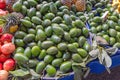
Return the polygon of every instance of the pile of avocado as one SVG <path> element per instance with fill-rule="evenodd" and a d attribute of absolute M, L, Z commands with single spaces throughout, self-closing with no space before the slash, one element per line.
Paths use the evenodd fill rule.
<path fill-rule="evenodd" d="M 107 4 L 105 8 L 99 11 L 95 10 L 92 10 L 98 15 L 96 16 L 97 15 L 92 16 L 92 18 L 88 20 L 88 21 L 90 25 L 90 32 L 94 33 L 95 34 L 104 38 L 109 44 L 111 46 L 120 48 L 120 14 L 116 12 L 114 8 L 109 4 Z M 103 20 L 102 16 L 104 15 L 106 11 L 108 11 L 108 15 L 106 17 L 108 18 L 105 20 Z"/>
<path fill-rule="evenodd" d="M 14 58 L 20 66 L 26 67 L 25 63 L 30 69 L 34 69 L 37 73 L 43 75 L 41 74 L 46 73 L 46 76 L 54 77 L 58 71 L 62 72 L 64 75 L 64 73 L 68 73 L 73 71 L 72 66 L 73 63 L 82 63 L 84 58 L 86 58 L 88 55 L 89 50 L 90 52 L 91 47 L 87 40 L 88 37 L 89 39 L 89 31 L 86 27 L 85 22 L 86 22 L 86 18 L 83 13 L 84 12 L 76 12 L 75 8 L 73 7 L 74 10 L 68 10 L 70 9 L 66 6 L 62 5 L 60 1 L 58 0 L 54 2 L 50 2 L 42 1 L 44 2 L 39 2 L 39 0 L 18 0 L 13 6 L 13 10 L 17 12 L 21 12 L 25 17 L 22 19 L 21 20 L 20 29 L 16 32 L 14 36 L 15 40 L 15 43 L 17 47 L 15 54 L 14 53 Z"/>
<path fill-rule="evenodd" d="M 115 9 L 109 4 L 109 0 L 87 0 L 86 11 L 84 12 L 77 12 L 77 11 L 74 5 L 73 5 L 70 10 L 67 6 L 61 4 L 60 0 L 18 0 L 13 6 L 14 11 L 22 13 L 24 16 L 24 18 L 20 20 L 21 22 L 19 30 L 14 34 L 15 41 L 14 41 L 17 47 L 16 52 L 15 50 L 14 58 L 20 66 L 26 67 L 25 63 L 26 65 L 27 63 L 27 68 L 34 69 L 37 73 L 42 75 L 46 73 L 45 77 L 46 76 L 54 77 L 57 76 L 57 73 L 60 72 L 64 74 L 69 73 L 73 71 L 72 66 L 73 63 L 82 63 L 85 58 L 89 56 L 89 54 L 88 54 L 91 49 L 91 47 L 88 41 L 89 37 L 90 37 L 89 32 L 91 32 L 99 36 L 101 36 L 112 46 L 120 48 L 120 14 L 114 11 Z M 102 17 L 107 10 L 109 13 L 107 18 L 104 22 Z M 90 26 L 90 29 L 87 29 L 85 24 L 87 20 Z"/>

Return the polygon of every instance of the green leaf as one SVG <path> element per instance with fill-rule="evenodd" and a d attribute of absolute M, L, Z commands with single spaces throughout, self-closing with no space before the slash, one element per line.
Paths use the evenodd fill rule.
<path fill-rule="evenodd" d="M 95 39 L 92 44 L 92 48 L 95 49 L 98 47 L 97 41 Z"/>
<path fill-rule="evenodd" d="M 58 70 L 55 77 L 56 79 L 54 80 L 58 80 L 61 76 L 62 77 L 72 74 L 71 72 L 69 73 L 64 73 Z"/>
<path fill-rule="evenodd" d="M 89 54 L 90 56 L 94 58 L 97 57 L 100 52 L 99 49 L 96 49 L 89 52 Z"/>
<path fill-rule="evenodd" d="M 105 66 L 109 68 L 109 66 L 110 68 L 112 64 L 112 60 L 110 56 L 108 55 L 106 55 L 105 60 Z"/>
<path fill-rule="evenodd" d="M 22 77 L 26 76 L 30 74 L 28 70 L 18 69 L 19 70 L 11 71 L 10 70 L 10 74 L 12 74 L 14 76 L 18 77 Z"/>
<path fill-rule="evenodd" d="M 105 39 L 100 36 L 96 36 L 95 39 L 97 42 L 97 44 L 102 45 L 108 45 L 108 43 Z"/>
<path fill-rule="evenodd" d="M 41 76 L 41 75 L 36 73 L 33 69 L 30 69 L 30 73 L 32 76 L 32 80 L 37 79 L 39 79 L 40 80 Z"/>
<path fill-rule="evenodd" d="M 72 66 L 75 67 L 81 67 L 82 68 L 86 67 L 86 63 L 84 62 L 80 63 L 73 63 Z"/>
<path fill-rule="evenodd" d="M 103 65 L 104 65 L 109 68 L 110 66 L 111 68 L 112 63 L 112 59 L 111 58 L 103 48 L 102 53 L 102 59 L 101 60 Z"/>
<path fill-rule="evenodd" d="M 111 48 L 106 49 L 106 52 L 110 54 L 110 55 L 114 55 L 118 50 L 119 49 L 115 47 L 111 47 Z"/>
<path fill-rule="evenodd" d="M 83 62 L 87 61 L 89 57 L 89 55 L 87 56 L 84 58 L 83 57 Z"/>
<path fill-rule="evenodd" d="M 72 66 L 74 73 L 74 80 L 82 80 L 83 78 L 83 76 L 82 67 L 78 66 L 80 67 L 76 66 Z"/>

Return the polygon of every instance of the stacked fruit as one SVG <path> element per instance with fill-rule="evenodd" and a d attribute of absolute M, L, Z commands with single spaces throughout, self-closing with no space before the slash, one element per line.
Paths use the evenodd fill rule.
<path fill-rule="evenodd" d="M 69 9 L 71 9 L 73 5 L 74 5 L 78 12 L 79 11 L 85 11 L 86 7 L 86 0 L 61 0 L 61 2 L 64 6 L 65 5 L 69 7 Z"/>
<path fill-rule="evenodd" d="M 105 8 L 99 12 L 95 10 L 96 14 L 97 12 L 99 16 L 93 16 L 92 19 L 89 20 L 89 21 L 91 28 L 90 30 L 91 32 L 103 37 L 105 39 L 106 39 L 107 42 L 112 46 L 120 48 L 120 38 L 119 40 L 120 36 L 120 14 L 116 12 L 114 8 L 113 9 L 109 3 L 106 8 Z M 106 10 L 108 13 L 109 14 L 105 16 Z M 104 19 L 105 18 L 107 19 Z"/>
<path fill-rule="evenodd" d="M 90 49 L 90 45 L 88 43 L 86 38 L 90 37 L 89 36 L 89 33 L 87 28 L 85 27 L 85 23 L 84 23 L 86 20 L 85 16 L 83 20 L 79 19 L 82 18 L 77 16 L 80 14 L 73 11 L 69 11 L 69 8 L 66 6 L 62 5 L 60 1 L 52 2 L 47 3 L 49 2 L 43 1 L 42 3 L 38 3 L 40 2 L 36 0 L 29 0 L 25 1 L 19 0 L 13 5 L 13 10 L 19 12 L 20 12 L 25 15 L 25 18 L 21 20 L 20 30 L 15 33 L 15 43 L 17 47 L 16 52 L 14 56 L 15 59 L 20 66 L 28 67 L 34 69 L 37 73 L 42 74 L 45 72 L 47 73 L 47 76 L 51 76 L 52 77 L 56 75 L 57 71 L 57 70 L 62 72 L 63 73 L 68 73 L 72 71 L 72 64 L 75 63 L 82 63 L 84 58 L 86 58 Z"/>
<path fill-rule="evenodd" d="M 6 1 L 4 0 L 0 0 L 0 9 L 5 9 L 6 7 Z"/>
<path fill-rule="evenodd" d="M 112 0 L 112 6 L 115 7 L 116 7 L 116 11 L 120 13 L 120 0 Z"/>
<path fill-rule="evenodd" d="M 13 36 L 11 34 L 7 33 L 6 33 L 2 35 L 1 34 L 0 41 L 0 70 L 4 70 L 9 71 L 14 70 L 15 66 L 15 62 L 14 59 L 11 58 L 11 54 L 15 51 L 15 46 L 12 42 L 12 40 Z"/>

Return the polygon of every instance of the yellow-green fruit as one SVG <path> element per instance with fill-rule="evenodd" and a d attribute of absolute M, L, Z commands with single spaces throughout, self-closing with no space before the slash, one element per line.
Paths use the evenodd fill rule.
<path fill-rule="evenodd" d="M 70 71 L 72 67 L 72 62 L 70 61 L 65 61 L 67 62 L 63 62 L 60 67 L 60 71 L 63 71 L 61 72 L 66 73 Z"/>
<path fill-rule="evenodd" d="M 18 63 L 25 63 L 29 61 L 29 60 L 25 55 L 21 54 L 16 54 L 15 53 L 14 58 Z"/>
<path fill-rule="evenodd" d="M 110 40 L 110 37 L 107 35 L 103 35 L 103 37 L 109 44 Z"/>
<path fill-rule="evenodd" d="M 86 51 L 90 51 L 91 49 L 91 47 L 89 43 L 88 42 L 84 42 L 86 43 L 83 45 L 83 47 Z"/>
<path fill-rule="evenodd" d="M 25 44 L 22 39 L 16 39 L 15 42 L 16 46 L 21 47 L 25 46 Z"/>
<path fill-rule="evenodd" d="M 12 6 L 14 7 L 12 7 L 14 11 L 19 12 L 20 12 L 22 8 L 22 3 L 21 5 L 20 1 L 18 1 Z"/>
<path fill-rule="evenodd" d="M 56 72 L 57 72 L 55 68 L 51 65 L 47 65 L 46 68 L 47 75 L 51 77 L 55 76 Z"/>
<path fill-rule="evenodd" d="M 62 56 L 62 52 L 58 51 L 58 53 L 56 55 L 57 58 L 61 58 Z"/>
<path fill-rule="evenodd" d="M 47 49 L 47 53 L 51 55 L 54 55 L 58 53 L 58 49 L 54 46 L 51 47 Z"/>
<path fill-rule="evenodd" d="M 54 59 L 52 62 L 52 65 L 55 67 L 60 67 L 60 66 L 63 61 L 63 59 L 61 58 L 56 58 L 58 59 Z"/>
<path fill-rule="evenodd" d="M 17 47 L 16 52 L 17 53 L 24 53 L 24 48 L 20 47 Z"/>
<path fill-rule="evenodd" d="M 72 44 L 68 44 L 68 50 L 72 52 L 77 52 L 77 47 L 76 46 Z"/>
<path fill-rule="evenodd" d="M 72 55 L 72 59 L 74 62 L 81 63 L 82 61 L 82 59 L 80 55 L 78 54 L 74 54 Z"/>
<path fill-rule="evenodd" d="M 77 49 L 79 55 L 83 58 L 84 58 L 88 55 L 87 51 L 81 48 L 79 49 Z"/>
<path fill-rule="evenodd" d="M 42 74 L 42 71 L 45 69 L 46 65 L 43 61 L 42 61 L 38 63 L 36 67 L 36 72 L 40 74 Z"/>
<path fill-rule="evenodd" d="M 120 26 L 116 26 L 115 29 L 118 31 L 120 31 Z"/>
<path fill-rule="evenodd" d="M 59 43 L 61 44 L 57 44 L 59 45 L 57 46 L 60 51 L 65 51 L 67 48 L 67 44 L 65 43 Z"/>
<path fill-rule="evenodd" d="M 38 57 L 40 60 L 44 58 L 46 55 L 46 50 L 43 49 L 43 51 L 42 49 Z"/>
<path fill-rule="evenodd" d="M 110 37 L 110 45 L 114 45 L 116 41 L 114 37 Z"/>
<path fill-rule="evenodd" d="M 109 35 L 112 37 L 116 37 L 117 33 L 118 32 L 114 29 L 109 29 Z"/>
<path fill-rule="evenodd" d="M 32 47 L 32 51 L 31 49 L 32 55 L 33 57 L 37 57 L 41 51 L 40 47 L 36 46 Z"/>
<path fill-rule="evenodd" d="M 30 47 L 27 47 L 24 52 L 24 55 L 29 58 L 33 57 L 32 56 L 31 49 Z"/>
<path fill-rule="evenodd" d="M 115 47 L 120 48 L 120 43 L 118 42 L 114 44 L 113 47 Z"/>
<path fill-rule="evenodd" d="M 46 55 L 44 58 L 44 62 L 48 64 L 52 62 L 54 58 L 52 58 L 54 57 L 50 55 Z"/>

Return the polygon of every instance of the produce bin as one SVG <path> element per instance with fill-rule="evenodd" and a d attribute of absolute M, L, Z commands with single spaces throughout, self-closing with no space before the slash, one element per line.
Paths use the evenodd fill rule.
<path fill-rule="evenodd" d="M 99 74 L 105 71 L 106 70 L 104 65 L 100 64 L 97 58 L 96 60 L 94 60 L 87 64 L 89 65 L 87 65 L 90 69 L 92 74 L 93 73 Z M 116 54 L 111 56 L 112 60 L 112 66 L 109 68 L 117 67 L 115 66 L 120 66 L 120 57 L 119 53 L 120 55 L 120 50 L 118 50 Z"/>
<path fill-rule="evenodd" d="M 17 31 L 20 31 L 23 33 L 18 32 L 19 33 L 24 35 L 20 35 L 20 39 L 17 35 L 17 32 L 15 33 L 14 37 L 14 41 L 18 49 L 19 46 L 25 50 L 21 51 L 16 51 L 14 55 L 14 58 L 18 64 L 19 63 L 19 61 L 21 66 L 18 65 L 18 68 L 21 68 L 22 64 L 22 61 L 24 65 L 22 66 L 26 68 L 27 69 L 35 69 L 35 70 L 37 74 L 32 73 L 33 78 L 38 76 L 39 79 L 44 80 L 74 80 L 74 74 L 73 70 L 71 71 L 73 62 L 80 63 L 82 63 L 84 58 L 85 59 L 88 57 L 87 54 L 89 55 L 89 51 L 93 48 L 91 48 L 92 42 L 92 38 L 89 30 L 91 27 L 88 22 L 86 22 L 88 19 L 93 18 L 96 16 L 100 16 L 100 14 L 105 7 L 107 7 L 108 2 L 103 2 L 99 1 L 93 2 L 89 2 L 92 3 L 88 6 L 84 8 L 86 8 L 85 15 L 77 8 L 83 2 L 78 2 L 74 3 L 75 5 L 76 6 L 70 6 L 71 9 L 69 12 L 69 6 L 67 7 L 66 3 L 68 3 L 69 5 L 69 2 L 64 3 L 64 2 L 60 2 L 60 1 L 53 3 L 55 2 L 44 2 L 44 3 L 41 1 L 49 1 L 47 0 L 29 0 L 25 1 L 19 0 L 21 1 L 13 5 L 13 7 L 12 7 L 14 11 L 22 13 L 23 15 L 17 14 L 22 18 L 18 21 L 21 21 L 20 27 L 22 28 Z M 107 70 L 106 69 L 104 65 L 100 64 L 99 60 L 95 59 L 87 64 L 86 66 L 90 69 L 90 73 L 100 74 Z M 112 65 L 110 69 L 120 65 L 120 49 L 118 49 L 118 50 L 115 54 L 110 56 L 112 60 Z M 63 70 L 60 68 L 62 63 L 69 61 L 70 61 L 70 65 L 65 68 L 70 70 L 69 71 L 64 69 Z M 59 70 L 64 73 L 68 73 L 69 74 L 63 76 L 57 77 L 53 77 L 54 75 L 55 76 L 58 70 Z M 63 60 L 57 62 L 56 64 L 52 63 L 52 61 L 58 58 L 63 59 Z M 66 59 L 64 59 L 63 55 L 68 53 L 66 52 L 72 53 L 74 54 L 69 54 L 70 56 Z M 103 22 L 101 18 L 94 21 L 94 22 L 97 23 L 96 21 L 100 22 L 99 21 Z M 84 48 L 85 52 L 81 51 L 80 53 L 79 48 Z M 63 42 L 66 44 L 64 46 L 59 44 Z M 30 60 L 36 60 L 36 63 L 31 61 L 31 63 L 30 64 Z M 51 41 L 50 43 L 46 44 L 45 41 Z M 43 64 L 39 65 L 40 60 L 42 62 L 43 60 Z M 84 3 L 86 6 L 85 0 L 81 0 L 85 2 Z M 84 39 L 79 38 L 84 36 Z M 87 43 L 87 48 L 89 48 L 90 49 L 86 49 L 86 45 Z M 46 77 L 46 75 L 51 76 L 51 77 Z M 74 4 L 70 2 L 70 5 Z M 96 4 L 100 2 L 102 4 Z M 96 9 L 100 7 L 102 9 Z M 78 10 L 81 13 L 77 13 Z M 47 48 L 46 45 L 50 45 Z M 76 54 L 77 53 L 82 54 L 80 55 Z M 45 57 L 49 55 L 51 57 Z M 107 47 L 112 47 L 110 46 L 104 46 Z M 102 5 L 105 3 L 107 5 Z M 17 54 L 19 53 L 24 53 L 22 54 Z M 20 57 L 18 56 L 22 57 L 24 58 L 18 58 Z M 32 66 L 30 65 L 36 65 L 34 66 L 30 67 Z M 42 77 L 39 75 L 41 73 Z M 19 24 L 16 21 L 17 25 Z M 24 60 L 25 61 L 27 62 L 25 64 Z M 61 3 L 65 5 L 63 6 Z M 92 14 L 88 14 L 92 12 Z M 119 14 L 119 18 L 120 20 L 120 16 Z M 14 20 L 18 20 L 17 18 Z M 49 73 L 50 71 L 50 74 L 46 74 Z M 107 12 L 106 9 L 105 12 Z M 85 45 L 85 46 L 82 45 L 86 44 Z M 55 65 L 58 64 L 58 66 Z M 46 66 L 50 65 L 49 66 L 49 67 Z M 77 3 L 79 4 L 78 6 Z M 93 12 L 96 11 L 95 13 Z M 24 19 L 23 17 L 24 14 Z"/>

